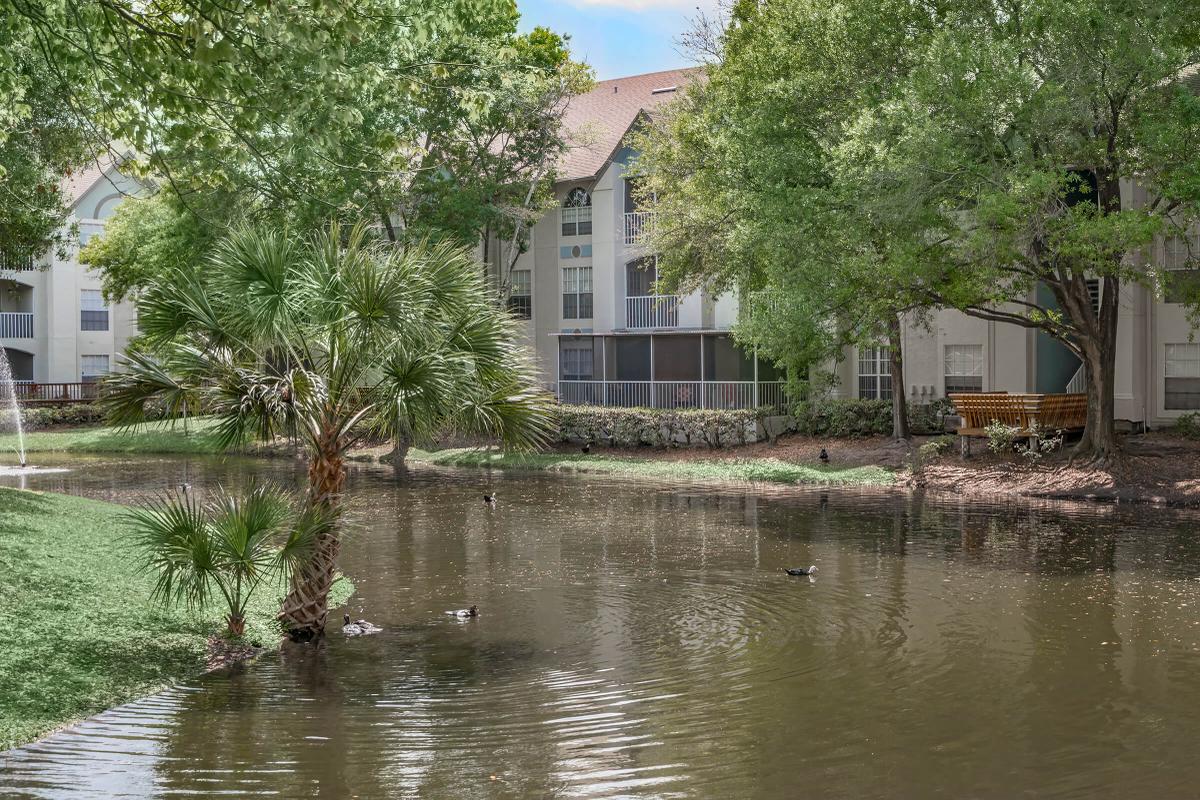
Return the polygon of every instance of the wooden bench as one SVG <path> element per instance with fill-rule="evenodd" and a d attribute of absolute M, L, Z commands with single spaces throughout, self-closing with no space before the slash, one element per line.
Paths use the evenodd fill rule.
<path fill-rule="evenodd" d="M 1044 394 L 992 392 L 988 393 L 953 393 L 948 395 L 958 415 L 963 418 L 963 425 L 954 432 L 960 437 L 962 455 L 970 455 L 970 438 L 987 436 L 986 427 L 995 422 L 1017 429 L 1017 437 L 1033 439 L 1033 446 L 1037 446 L 1037 437 L 1047 431 L 1068 431 L 1081 430 L 1085 427 L 1087 414 L 1087 394 Z"/>

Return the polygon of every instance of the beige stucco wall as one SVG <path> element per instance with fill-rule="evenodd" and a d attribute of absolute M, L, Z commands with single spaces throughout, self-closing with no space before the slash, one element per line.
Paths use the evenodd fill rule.
<path fill-rule="evenodd" d="M 33 379 L 38 382 L 76 382 L 80 380 L 81 356 L 86 355 L 108 355 L 110 367 L 118 367 L 117 356 L 136 333 L 136 311 L 131 303 L 122 303 L 109 308 L 109 331 L 81 331 L 80 326 L 81 290 L 101 288 L 100 276 L 78 263 L 79 246 L 75 245 L 61 259 L 54 253 L 47 254 L 41 271 L 14 273 L 13 280 L 32 289 L 33 339 L 0 339 L 1 347 L 33 354 Z M 128 195 L 137 193 L 141 186 L 112 169 L 80 198 L 73 209 L 72 222 L 79 224 L 81 241 L 102 232 L 104 223 Z"/>

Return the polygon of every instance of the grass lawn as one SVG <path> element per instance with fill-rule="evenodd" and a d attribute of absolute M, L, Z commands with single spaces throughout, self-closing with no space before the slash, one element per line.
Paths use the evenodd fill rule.
<path fill-rule="evenodd" d="M 0 675 L 0 751 L 24 743 L 67 723 L 152 692 L 175 681 L 193 676 L 206 669 L 206 637 L 223 629 L 223 611 L 216 607 L 197 614 L 150 604 L 153 576 L 138 572 L 139 556 L 128 547 L 122 506 L 62 495 L 0 489 Z M 281 638 L 272 625 L 282 587 L 268 585 L 255 594 L 248 612 L 247 638 L 272 648 Z M 331 605 L 343 602 L 353 589 L 345 579 L 336 583 Z"/>
<path fill-rule="evenodd" d="M 126 430 L 104 427 L 79 428 L 56 431 L 35 431 L 25 434 L 25 448 L 28 453 L 47 452 L 146 453 L 208 454 L 221 452 L 214 433 L 214 423 L 210 418 L 189 420 L 186 433 L 181 422 L 164 421 L 141 424 Z M 16 450 L 16 434 L 0 435 L 0 450 L 8 453 Z"/>
<path fill-rule="evenodd" d="M 449 449 L 435 452 L 411 451 L 409 457 L 412 461 L 448 466 L 532 469 L 562 472 L 583 472 L 635 477 L 729 481 L 749 481 L 791 484 L 890 486 L 895 482 L 894 474 L 887 468 L 876 466 L 838 467 L 814 466 L 791 463 L 770 458 L 675 460 L 628 459 L 600 454 L 574 454 L 552 453 L 506 454 L 496 450 L 476 449 Z"/>

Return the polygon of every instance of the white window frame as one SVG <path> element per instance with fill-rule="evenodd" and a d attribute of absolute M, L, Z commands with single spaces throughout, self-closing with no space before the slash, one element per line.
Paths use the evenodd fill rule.
<path fill-rule="evenodd" d="M 564 237 L 591 235 L 592 231 L 592 199 L 590 193 L 584 187 L 577 187 L 569 191 L 560 210 L 560 234 Z M 577 201 L 582 197 L 582 202 Z"/>
<path fill-rule="evenodd" d="M 80 330 L 87 332 L 106 332 L 110 330 L 110 313 L 108 305 L 104 300 L 102 291 L 97 289 L 80 289 Z"/>
<path fill-rule="evenodd" d="M 985 389 L 983 385 L 985 358 L 983 344 L 946 344 L 943 349 L 943 393 L 960 392 L 981 392 Z M 966 388 L 962 386 L 969 378 L 973 384 L 978 377 L 978 387 Z"/>
<path fill-rule="evenodd" d="M 1200 343 L 1188 343 L 1164 343 L 1163 348 L 1163 363 L 1162 402 L 1164 411 L 1185 411 L 1200 410 Z M 1187 393 L 1196 395 L 1195 405 L 1169 405 L 1167 383 L 1173 379 L 1196 379 L 1196 391 Z M 1178 389 L 1175 394 L 1181 393 Z"/>
<path fill-rule="evenodd" d="M 1163 275 L 1162 298 L 1164 303 L 1173 304 L 1180 304 L 1182 300 L 1172 299 L 1172 288 L 1169 284 L 1175 277 L 1172 273 L 1181 273 L 1182 280 L 1200 281 L 1200 234 L 1190 233 L 1185 236 L 1175 235 L 1162 237 L 1162 261 Z"/>
<path fill-rule="evenodd" d="M 857 349 L 857 380 L 856 384 L 857 396 L 861 399 L 871 399 L 890 400 L 892 396 L 890 365 L 890 348 L 885 345 L 875 347 L 861 347 Z M 870 381 L 871 388 L 864 390 L 864 381 Z"/>
<path fill-rule="evenodd" d="M 561 302 L 562 319 L 567 320 L 592 319 L 594 308 L 593 269 L 591 265 L 584 266 L 563 266 L 560 271 L 562 304 Z M 586 296 L 588 315 L 582 315 Z M 574 305 L 574 314 L 568 313 L 568 305 Z M 568 298 L 574 298 L 573 303 L 568 303 Z"/>
<path fill-rule="evenodd" d="M 532 271 L 528 269 L 514 269 L 511 274 L 511 279 L 508 303 L 509 310 L 519 319 L 528 320 L 532 318 Z"/>
<path fill-rule="evenodd" d="M 81 383 L 93 383 L 109 373 L 111 369 L 111 358 L 110 354 L 84 354 L 80 356 L 80 379 Z M 102 359 L 103 366 L 102 371 L 88 371 L 89 359 Z M 95 362 L 92 367 L 96 367 Z"/>

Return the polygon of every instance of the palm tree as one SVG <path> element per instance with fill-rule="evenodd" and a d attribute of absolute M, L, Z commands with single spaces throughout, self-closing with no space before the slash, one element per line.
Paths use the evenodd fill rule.
<path fill-rule="evenodd" d="M 399 453 L 444 429 L 496 436 L 508 447 L 528 447 L 545 439 L 550 410 L 509 315 L 491 301 L 477 265 L 466 251 L 447 244 L 419 243 L 404 249 L 370 239 L 363 226 L 346 232 L 336 225 L 304 242 L 273 229 L 242 229 L 221 242 L 198 274 L 178 272 L 145 293 L 137 305 L 145 347 L 127 354 L 124 371 L 110 377 L 104 399 L 111 422 L 125 426 L 145 420 L 151 407 L 178 413 L 197 406 L 216 416 L 223 446 L 290 433 L 299 436 L 309 457 L 307 501 L 309 508 L 331 510 L 338 507 L 345 477 L 345 451 L 368 436 L 385 436 L 397 442 Z M 306 640 L 323 632 L 340 543 L 336 525 L 319 534 L 310 559 L 295 571 L 279 617 L 295 639 Z"/>
<path fill-rule="evenodd" d="M 220 494 L 205 507 L 189 491 L 171 499 L 151 501 L 128 512 L 136 542 L 146 554 L 146 568 L 158 573 L 153 596 L 158 601 L 202 609 L 218 594 L 227 606 L 227 631 L 238 637 L 245 631 L 246 606 L 259 585 L 295 563 L 305 563 L 319 534 L 331 524 L 331 520 L 310 510 L 298 509 L 289 495 L 276 487 L 256 486 L 243 496 Z"/>

